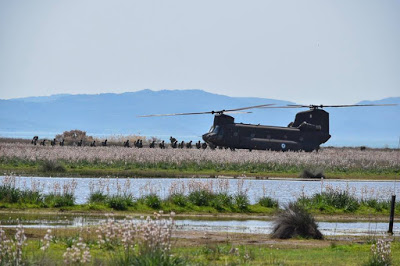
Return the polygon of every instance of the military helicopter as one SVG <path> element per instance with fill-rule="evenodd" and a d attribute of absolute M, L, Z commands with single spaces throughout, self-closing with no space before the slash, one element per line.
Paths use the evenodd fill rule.
<path fill-rule="evenodd" d="M 382 106 L 393 106 L 396 104 L 366 104 L 344 105 L 299 105 L 273 106 L 273 104 L 258 105 L 226 110 L 189 113 L 159 114 L 138 116 L 142 117 L 169 116 L 209 114 L 214 114 L 214 122 L 209 132 L 202 135 L 203 140 L 212 148 L 230 148 L 231 150 L 240 149 L 257 150 L 290 151 L 304 151 L 309 152 L 320 149 L 320 145 L 328 141 L 331 136 L 329 133 L 329 113 L 322 109 L 326 107 L 332 108 L 351 107 Z M 309 110 L 298 112 L 295 117 L 294 121 L 286 127 L 238 123 L 233 122 L 235 118 L 225 113 L 236 113 L 251 109 L 258 109 L 261 108 L 309 108 Z"/>

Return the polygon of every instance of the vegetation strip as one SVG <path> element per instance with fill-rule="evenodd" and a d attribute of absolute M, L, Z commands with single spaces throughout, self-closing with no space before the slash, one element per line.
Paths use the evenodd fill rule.
<path fill-rule="evenodd" d="M 188 177 L 195 175 L 216 176 L 220 175 L 265 177 L 272 176 L 287 176 L 292 177 L 301 176 L 307 178 L 329 178 L 392 179 L 400 176 L 400 150 L 361 150 L 345 148 L 326 148 L 317 153 L 257 151 L 250 152 L 245 150 L 232 151 L 228 150 L 164 149 L 109 147 L 86 147 L 34 146 L 29 144 L 15 143 L 0 143 L 0 169 L 4 171 L 12 171 L 20 173 L 62 175 L 81 175 L 102 176 L 106 175 L 123 176 L 149 176 Z"/>
<path fill-rule="evenodd" d="M 185 193 L 186 189 L 182 187 L 183 183 L 172 183 L 167 198 L 162 199 L 150 187 L 148 193 L 136 198 L 128 191 L 130 179 L 126 180 L 123 189 L 122 184 L 117 183 L 117 194 L 110 194 L 105 180 L 101 180 L 95 185 L 91 186 L 89 198 L 85 204 L 77 205 L 75 201 L 74 193 L 77 185 L 76 181 L 53 184 L 53 190 L 47 194 L 43 194 L 40 190 L 40 182 L 32 182 L 30 187 L 20 188 L 16 187 L 16 176 L 3 177 L 0 187 L 0 208 L 57 208 L 61 210 L 80 211 L 116 211 L 151 212 L 155 210 L 172 211 L 179 213 L 244 213 L 275 214 L 279 212 L 279 205 L 277 201 L 266 195 L 259 198 L 255 204 L 250 204 L 247 190 L 244 186 L 244 179 L 237 183 L 238 188 L 235 194 L 228 194 L 229 180 L 222 180 L 216 184 L 209 182 L 201 182 L 192 180 L 188 185 L 188 193 Z M 348 191 L 327 186 L 324 192 L 319 193 L 309 196 L 302 195 L 293 203 L 317 214 L 339 214 L 378 215 L 388 214 L 390 210 L 390 202 L 373 198 L 358 199 Z M 396 212 L 400 211 L 400 201 L 396 205 Z"/>
<path fill-rule="evenodd" d="M 311 240 L 298 236 L 293 239 L 284 241 L 271 239 L 267 236 L 252 236 L 241 234 L 221 234 L 217 235 L 205 234 L 198 235 L 185 233 L 181 235 L 175 233 L 174 214 L 167 218 L 163 218 L 160 213 L 155 213 L 152 217 L 142 218 L 139 222 L 132 220 L 128 217 L 121 221 L 116 221 L 112 216 L 100 225 L 73 229 L 58 228 L 50 229 L 43 228 L 25 229 L 22 225 L 18 225 L 14 228 L 0 228 L 0 239 L 2 240 L 0 248 L 0 262 L 4 265 L 150 265 L 256 265 L 264 264 L 279 265 L 305 265 L 311 262 L 318 264 L 351 265 L 398 265 L 400 261 L 400 245 L 397 238 L 372 236 L 365 238 L 359 238 L 352 240 L 342 241 L 332 238 L 324 240 Z"/>

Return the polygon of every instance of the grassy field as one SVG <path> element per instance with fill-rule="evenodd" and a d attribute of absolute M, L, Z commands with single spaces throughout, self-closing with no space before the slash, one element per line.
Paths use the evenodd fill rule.
<path fill-rule="evenodd" d="M 269 177 L 273 176 L 292 177 L 322 175 L 328 178 L 379 179 L 393 179 L 400 176 L 400 150 L 376 150 L 368 149 L 364 151 L 347 148 L 326 148 L 317 153 L 293 152 L 254 151 L 240 150 L 236 151 L 224 150 L 173 149 L 127 148 L 114 146 L 106 147 L 35 146 L 21 143 L 0 143 L 0 170 L 4 172 L 13 172 L 18 174 L 64 176 L 107 176 L 146 177 L 181 177 L 204 176 L 217 176 L 221 175 L 234 176 Z"/>
<path fill-rule="evenodd" d="M 0 237 L 3 241 L 0 251 L 0 262 L 11 263 L 22 265 L 173 265 L 400 265 L 400 239 L 389 236 L 347 237 L 327 237 L 323 240 L 313 240 L 301 238 L 297 238 L 286 240 L 272 239 L 267 235 L 255 235 L 231 233 L 209 233 L 183 232 L 175 231 L 174 220 L 154 215 L 153 218 L 144 219 L 139 223 L 132 224 L 129 219 L 117 222 L 110 218 L 99 226 L 76 228 L 55 228 L 50 231 L 45 228 L 30 228 L 24 229 L 21 225 L 14 228 L 0 228 Z M 373 263 L 377 256 L 385 258 L 385 263 Z M 374 252 L 379 246 L 378 255 Z M 7 248 L 14 252 L 6 253 Z"/>

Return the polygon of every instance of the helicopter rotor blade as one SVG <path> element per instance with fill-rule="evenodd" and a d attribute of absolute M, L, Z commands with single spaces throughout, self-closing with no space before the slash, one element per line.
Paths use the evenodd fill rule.
<path fill-rule="evenodd" d="M 238 114 L 247 114 L 252 113 L 254 112 L 248 111 L 226 111 L 223 113 Z"/>
<path fill-rule="evenodd" d="M 289 106 L 301 108 L 307 107 L 310 108 L 333 108 L 350 107 L 363 107 L 380 106 L 395 106 L 398 104 L 353 104 L 349 105 L 287 105 Z"/>
<path fill-rule="evenodd" d="M 252 109 L 258 108 L 262 108 L 274 105 L 275 104 L 264 104 L 262 105 L 251 106 L 247 107 L 239 108 L 224 110 L 222 111 L 225 112 L 238 111 Z"/>
<path fill-rule="evenodd" d="M 234 113 L 239 111 L 257 108 L 261 108 L 273 105 L 274 104 L 262 104 L 264 105 L 260 105 L 245 107 L 225 110 L 213 111 L 201 112 L 181 113 L 165 114 L 161 114 L 141 115 L 136 117 L 153 117 L 172 116 L 192 115 L 207 114 L 217 114 L 230 113 Z M 250 112 L 238 112 L 241 113 L 252 113 Z"/>
<path fill-rule="evenodd" d="M 294 105 L 280 106 L 276 106 L 262 107 L 265 108 L 308 108 L 312 109 L 323 108 L 333 108 L 352 107 L 361 107 L 380 106 L 397 106 L 397 104 L 354 104 L 352 105 Z"/>
<path fill-rule="evenodd" d="M 176 116 L 187 115 L 191 115 L 208 114 L 212 114 L 212 112 L 195 112 L 191 113 L 181 113 L 165 114 L 158 114 L 144 115 L 140 115 L 136 117 L 154 117 L 171 116 Z"/>

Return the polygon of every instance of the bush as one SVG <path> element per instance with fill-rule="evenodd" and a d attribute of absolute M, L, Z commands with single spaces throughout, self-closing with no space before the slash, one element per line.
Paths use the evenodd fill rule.
<path fill-rule="evenodd" d="M 185 207 L 187 205 L 188 201 L 187 197 L 184 194 L 178 193 L 170 196 L 168 200 L 174 204 L 181 207 Z"/>
<path fill-rule="evenodd" d="M 249 200 L 247 195 L 243 193 L 239 193 L 234 196 L 235 205 L 238 210 L 242 212 L 247 211 L 248 209 L 249 204 Z"/>
<path fill-rule="evenodd" d="M 91 194 L 90 193 L 89 199 L 89 203 L 106 203 L 108 198 L 109 197 L 102 192 L 98 191 L 96 192 L 95 192 Z"/>
<path fill-rule="evenodd" d="M 93 141 L 93 137 L 91 136 L 87 136 L 87 134 L 85 131 L 74 129 L 76 130 L 65 131 L 61 134 L 56 135 L 56 137 L 55 137 L 58 141 L 64 140 L 66 144 L 71 145 L 75 143 L 78 143 L 81 139 L 85 142 L 91 142 Z"/>
<path fill-rule="evenodd" d="M 18 189 L 12 186 L 8 186 L 4 185 L 0 187 L 0 200 L 1 202 L 10 203 L 17 203 L 19 200 L 21 191 Z"/>
<path fill-rule="evenodd" d="M 306 207 L 311 207 L 317 208 L 321 211 L 334 208 L 343 210 L 346 212 L 353 212 L 357 210 L 360 206 L 359 202 L 356 198 L 352 196 L 346 191 L 339 191 L 329 190 L 329 191 L 314 195 L 310 198 L 304 197 L 298 200 L 299 203 Z"/>
<path fill-rule="evenodd" d="M 45 160 L 46 161 L 42 161 L 39 167 L 39 170 L 43 172 L 66 172 L 66 169 L 64 165 L 60 162 L 59 161 Z"/>
<path fill-rule="evenodd" d="M 300 205 L 291 203 L 282 211 L 278 215 L 275 220 L 272 234 L 272 238 L 286 239 L 291 238 L 298 236 L 306 238 L 321 239 L 324 237 L 319 230 L 317 225 L 312 215 L 309 213 Z"/>
<path fill-rule="evenodd" d="M 233 197 L 226 193 L 220 193 L 216 195 L 215 195 L 211 202 L 211 206 L 217 210 L 220 211 L 222 211 L 228 208 L 232 208 L 233 204 Z"/>
<path fill-rule="evenodd" d="M 41 204 L 42 202 L 42 196 L 40 192 L 29 190 L 23 190 L 7 185 L 2 185 L 4 186 L 0 186 L 0 202 L 9 203 L 24 203 L 37 204 Z"/>
<path fill-rule="evenodd" d="M 107 203 L 110 208 L 112 208 L 116 210 L 127 210 L 129 206 L 134 206 L 133 198 L 132 195 L 128 194 L 129 195 L 114 195 L 108 198 L 108 202 Z"/>
<path fill-rule="evenodd" d="M 151 208 L 155 209 L 159 209 L 161 206 L 161 200 L 159 196 L 155 194 L 151 194 L 144 196 L 143 200 L 145 204 L 146 205 Z"/>
<path fill-rule="evenodd" d="M 321 169 L 304 169 L 300 175 L 301 178 L 317 178 L 322 179 L 320 178 L 325 178 L 324 171 Z"/>
<path fill-rule="evenodd" d="M 278 208 L 278 201 L 266 196 L 263 196 L 265 197 L 261 197 L 258 201 L 258 204 L 264 207 L 271 208 Z"/>
<path fill-rule="evenodd" d="M 209 191 L 205 190 L 197 190 L 192 192 L 188 195 L 188 197 L 189 201 L 193 204 L 197 206 L 209 206 L 213 197 L 213 196 Z"/>
<path fill-rule="evenodd" d="M 62 194 L 51 193 L 51 194 L 46 195 L 44 198 L 44 202 L 47 207 L 61 207 L 74 206 L 74 199 L 75 201 L 73 194 L 68 193 Z"/>
<path fill-rule="evenodd" d="M 389 201 L 379 201 L 376 199 L 370 199 L 362 201 L 362 204 L 372 208 L 379 212 L 385 209 L 388 210 L 389 210 L 391 206 L 391 202 Z"/>

